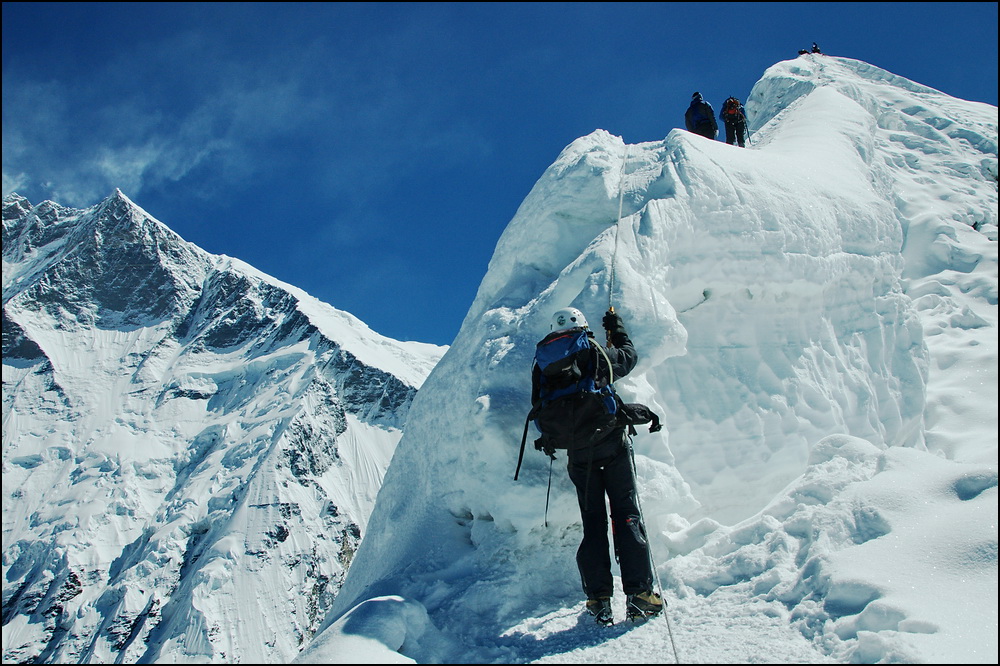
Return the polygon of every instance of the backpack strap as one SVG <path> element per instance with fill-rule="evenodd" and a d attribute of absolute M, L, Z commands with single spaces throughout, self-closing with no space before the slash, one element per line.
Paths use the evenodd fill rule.
<path fill-rule="evenodd" d="M 593 346 L 597 347 L 603 357 L 608 364 L 609 372 L 609 378 L 608 385 L 609 387 L 614 383 L 613 367 L 609 357 L 606 351 L 602 345 L 594 340 Z M 597 368 L 595 366 L 595 379 L 596 377 Z"/>

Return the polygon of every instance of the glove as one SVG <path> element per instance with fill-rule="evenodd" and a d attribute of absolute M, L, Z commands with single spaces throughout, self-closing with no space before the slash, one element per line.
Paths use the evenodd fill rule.
<path fill-rule="evenodd" d="M 604 316 L 602 323 L 607 333 L 609 341 L 615 346 L 619 346 L 627 340 L 628 336 L 621 318 L 615 313 L 609 310 Z"/>
<path fill-rule="evenodd" d="M 609 310 L 604 316 L 602 322 L 604 328 L 610 333 L 616 332 L 619 329 L 625 330 L 621 318 L 614 312 Z"/>
<path fill-rule="evenodd" d="M 555 449 L 548 445 L 547 441 L 545 437 L 541 437 L 536 439 L 534 443 L 535 450 L 541 451 L 554 460 L 555 458 Z"/>

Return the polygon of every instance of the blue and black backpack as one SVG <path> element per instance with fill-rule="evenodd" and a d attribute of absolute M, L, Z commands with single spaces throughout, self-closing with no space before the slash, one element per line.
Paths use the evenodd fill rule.
<path fill-rule="evenodd" d="M 710 107 L 706 102 L 702 101 L 694 106 L 692 114 L 692 122 L 696 127 L 706 123 L 711 123 L 713 119 L 713 112 Z"/>
<path fill-rule="evenodd" d="M 651 423 L 650 433 L 660 429 L 659 418 L 647 407 L 640 404 L 625 404 L 611 386 L 614 379 L 610 359 L 587 328 L 573 328 L 551 333 L 537 344 L 534 360 L 539 376 L 539 390 L 538 399 L 526 419 L 515 477 L 516 481 L 522 461 L 529 424 L 533 421 L 542 436 L 535 443 L 535 447 L 553 458 L 556 450 L 577 450 L 585 448 L 605 437 L 615 428 L 626 427 L 634 434 L 634 425 Z M 598 373 L 599 363 L 606 363 L 607 374 Z"/>
<path fill-rule="evenodd" d="M 609 372 L 598 380 L 599 346 L 584 327 L 551 333 L 536 345 L 535 362 L 539 371 L 539 391 L 538 400 L 532 412 L 534 422 L 542 437 L 536 448 L 544 449 L 576 449 L 583 448 L 600 439 L 617 426 L 618 401 L 610 382 L 610 363 L 605 357 Z"/>

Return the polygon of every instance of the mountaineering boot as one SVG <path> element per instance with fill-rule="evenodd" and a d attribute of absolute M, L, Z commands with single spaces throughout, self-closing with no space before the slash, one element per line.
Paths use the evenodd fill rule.
<path fill-rule="evenodd" d="M 594 616 L 597 623 L 604 625 L 609 625 L 613 624 L 613 615 L 610 598 L 608 597 L 602 597 L 597 599 L 588 599 L 586 603 L 586 608 L 589 613 Z"/>
<path fill-rule="evenodd" d="M 659 595 L 651 591 L 629 595 L 628 594 L 626 604 L 626 614 L 628 619 L 634 621 L 654 616 L 660 613 L 663 608 L 663 602 Z"/>

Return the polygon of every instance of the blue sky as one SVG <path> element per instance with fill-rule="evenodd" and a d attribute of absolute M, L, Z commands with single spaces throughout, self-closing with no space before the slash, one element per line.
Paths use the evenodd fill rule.
<path fill-rule="evenodd" d="M 3 3 L 3 192 L 80 207 L 93 205 L 118 189 L 186 239 L 211 252 L 236 257 L 362 319 L 375 330 L 396 339 L 450 344 L 471 304 L 500 235 L 537 179 L 567 143 L 600 128 L 634 143 L 659 140 L 680 125 L 692 91 L 699 90 L 717 108 L 729 94 L 745 99 L 766 68 L 816 41 L 826 53 L 862 60 L 957 97 L 997 105 L 997 3 Z"/>

